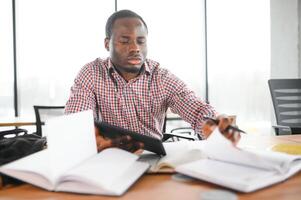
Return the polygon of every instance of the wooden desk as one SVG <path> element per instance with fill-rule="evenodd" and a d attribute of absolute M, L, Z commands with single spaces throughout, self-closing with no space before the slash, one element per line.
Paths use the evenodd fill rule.
<path fill-rule="evenodd" d="M 35 126 L 36 124 L 35 119 L 28 118 L 28 119 L 16 117 L 17 118 L 4 118 L 6 119 L 0 118 L 0 127 L 4 127 L 17 126 Z"/>
<path fill-rule="evenodd" d="M 20 126 L 32 126 L 37 124 L 34 122 L 8 122 L 2 123 L 1 121 L 0 126 L 1 127 L 18 126 L 16 127 Z"/>
<path fill-rule="evenodd" d="M 176 199 L 187 200 L 193 199 L 198 200 L 200 199 L 200 195 L 203 191 L 207 191 L 213 189 L 222 189 L 224 188 L 212 184 L 197 180 L 186 182 L 177 181 L 172 179 L 171 175 L 165 174 L 158 174 L 154 175 L 145 175 L 138 180 L 124 195 L 118 198 L 119 199 L 128 200 L 151 200 L 162 199 L 167 200 L 171 199 L 176 200 Z M 71 194 L 65 193 L 59 193 L 49 192 L 27 184 L 16 187 L 6 188 L 0 191 L 0 200 L 21 200 L 25 199 L 36 200 L 79 200 L 83 199 L 87 200 L 106 199 L 117 199 L 116 197 Z M 267 188 L 251 193 L 246 194 L 242 193 L 237 193 L 240 200 L 263 199 L 284 200 L 296 200 L 301 198 L 301 171 L 298 174 L 283 182 Z M 272 145 L 279 143 L 301 143 L 301 135 L 299 136 L 280 136 L 276 137 L 268 136 L 247 136 L 242 139 L 242 144 L 247 146 L 252 144 L 261 148 L 268 148 Z"/>

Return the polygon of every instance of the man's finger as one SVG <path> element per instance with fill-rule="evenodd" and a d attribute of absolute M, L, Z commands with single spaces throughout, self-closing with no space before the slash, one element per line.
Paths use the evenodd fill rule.
<path fill-rule="evenodd" d="M 240 132 L 234 129 L 229 126 L 228 126 L 223 133 L 224 136 L 228 139 L 235 145 L 239 142 L 241 135 L 240 137 Z"/>
<path fill-rule="evenodd" d="M 133 141 L 131 137 L 126 135 L 125 136 L 117 137 L 119 138 L 112 139 L 112 147 L 115 147 L 123 149 L 127 151 L 130 151 L 132 149 Z"/>
<path fill-rule="evenodd" d="M 142 142 L 134 141 L 132 144 L 130 151 L 132 152 L 136 152 L 137 150 L 142 149 L 144 148 L 144 144 Z"/>
<path fill-rule="evenodd" d="M 144 150 L 143 149 L 139 149 L 134 152 L 133 153 L 137 155 L 141 155 L 142 154 Z"/>
<path fill-rule="evenodd" d="M 224 134 L 226 131 L 227 133 L 227 129 L 231 124 L 231 122 L 229 118 L 225 116 L 223 116 L 218 119 L 219 121 L 218 127 L 219 127 L 220 132 Z"/>
<path fill-rule="evenodd" d="M 235 145 L 237 144 L 240 139 L 240 133 L 236 130 L 232 128 L 233 118 L 229 118 L 228 116 L 222 115 L 218 117 L 219 122 L 218 127 L 221 133 Z"/>
<path fill-rule="evenodd" d="M 139 149 L 143 149 L 144 148 L 144 144 L 140 142 L 133 140 L 130 141 L 132 142 L 125 144 L 127 145 L 122 146 L 121 148 L 130 152 L 135 152 Z"/>
<path fill-rule="evenodd" d="M 108 139 L 107 139 L 102 136 L 98 134 L 97 133 L 96 138 L 97 150 L 100 151 L 101 151 L 106 148 L 108 148 L 112 146 L 112 141 Z"/>
<path fill-rule="evenodd" d="M 217 125 L 216 124 L 216 123 L 209 119 L 207 120 L 206 120 L 202 128 L 202 133 L 205 138 L 203 139 L 205 139 L 213 132 Z"/>

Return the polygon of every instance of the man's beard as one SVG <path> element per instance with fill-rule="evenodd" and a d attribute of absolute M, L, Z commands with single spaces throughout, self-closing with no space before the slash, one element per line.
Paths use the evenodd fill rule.
<path fill-rule="evenodd" d="M 136 67 L 126 67 L 122 68 L 122 70 L 128 73 L 134 73 L 135 74 L 140 72 L 143 67 L 142 65 L 140 68 Z"/>

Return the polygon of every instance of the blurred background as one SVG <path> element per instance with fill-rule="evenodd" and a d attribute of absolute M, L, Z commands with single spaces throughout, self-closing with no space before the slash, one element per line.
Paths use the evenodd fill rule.
<path fill-rule="evenodd" d="M 0 119 L 18 116 L 34 116 L 33 105 L 65 105 L 69 95 L 70 88 L 76 75 L 82 66 L 98 57 L 105 58 L 109 55 L 104 49 L 105 26 L 106 20 L 115 10 L 130 9 L 142 16 L 148 25 L 149 31 L 148 41 L 149 51 L 148 57 L 160 62 L 162 67 L 167 68 L 180 78 L 200 97 L 214 106 L 218 112 L 237 116 L 237 124 L 248 131 L 268 134 L 272 132 L 271 126 L 275 122 L 267 80 L 271 78 L 300 78 L 300 53 L 299 49 L 300 33 L 299 27 L 300 19 L 300 0 L 194 0 L 77 0 L 0 0 Z M 173 122 L 171 126 L 179 126 L 178 122 Z"/>

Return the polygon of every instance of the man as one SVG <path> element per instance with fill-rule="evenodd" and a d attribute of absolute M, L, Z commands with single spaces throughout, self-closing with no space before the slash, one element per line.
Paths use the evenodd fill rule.
<path fill-rule="evenodd" d="M 172 112 L 179 114 L 184 120 L 190 123 L 192 127 L 200 137 L 205 139 L 212 131 L 217 126 L 209 120 L 204 127 L 205 117 L 216 118 L 216 113 L 212 107 L 196 97 L 194 93 L 188 89 L 184 83 L 167 70 L 160 67 L 159 63 L 146 58 L 147 54 L 147 41 L 148 29 L 146 24 L 142 18 L 134 12 L 127 10 L 121 10 L 111 15 L 107 21 L 106 28 L 105 48 L 110 52 L 110 57 L 104 60 L 99 58 L 85 65 L 76 78 L 74 84 L 71 89 L 71 94 L 66 106 L 65 113 L 71 113 L 78 112 L 83 110 L 92 109 L 96 119 L 105 121 L 114 125 L 118 126 L 160 139 L 163 137 L 162 132 L 163 124 L 167 109 L 170 108 Z M 133 152 L 143 147 L 143 145 L 134 141 L 128 136 L 123 137 L 112 140 L 103 137 L 100 132 L 96 129 L 97 146 L 99 151 L 109 147 L 119 147 Z M 234 142 L 238 141 L 234 136 L 233 131 L 226 129 L 231 122 L 227 117 L 220 117 L 219 129 Z"/>

